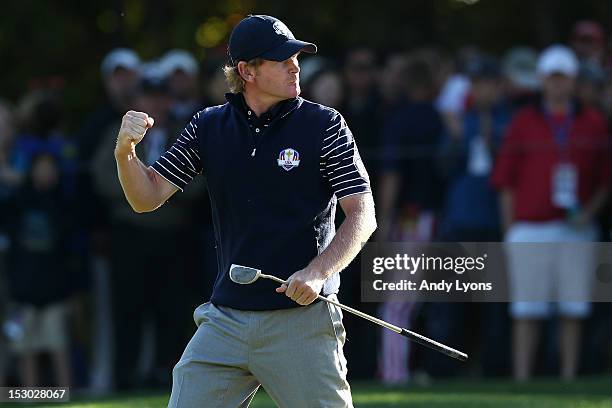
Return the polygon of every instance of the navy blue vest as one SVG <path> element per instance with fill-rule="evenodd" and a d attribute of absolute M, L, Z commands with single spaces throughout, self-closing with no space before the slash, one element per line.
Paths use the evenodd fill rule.
<path fill-rule="evenodd" d="M 335 234 L 334 217 L 337 201 L 331 189 L 321 176 L 320 165 L 323 136 L 337 112 L 327 107 L 298 98 L 287 102 L 287 106 L 263 131 L 257 143 L 256 155 L 251 156 L 256 143 L 248 124 L 246 114 L 236 100 L 201 112 L 197 123 L 203 172 L 208 184 L 214 222 L 218 264 L 218 271 L 211 300 L 215 304 L 246 310 L 269 310 L 298 307 L 287 295 L 274 292 L 278 284 L 269 280 L 261 279 L 250 285 L 234 284 L 229 277 L 229 268 L 232 263 L 253 267 L 284 279 L 302 268 L 327 247 Z M 299 153 L 299 164 L 287 170 L 279 164 L 279 158 L 286 159 L 287 149 L 292 149 L 291 154 Z M 339 274 L 334 274 L 324 285 L 323 294 L 337 293 L 340 283 Z"/>

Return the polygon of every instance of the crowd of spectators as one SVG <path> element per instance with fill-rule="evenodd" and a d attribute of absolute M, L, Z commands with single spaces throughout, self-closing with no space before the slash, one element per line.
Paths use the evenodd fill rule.
<path fill-rule="evenodd" d="M 136 150 L 144 164 L 151 164 L 168 148 L 193 114 L 204 107 L 224 103 L 223 57 L 212 57 L 201 63 L 185 50 L 171 50 L 155 60 L 143 61 L 133 49 L 111 49 L 99 66 L 106 97 L 104 105 L 93 108 L 74 135 L 64 132 L 67 113 L 62 104 L 61 84 L 48 83 L 30 91 L 14 104 L 0 99 L 0 203 L 3 215 L 0 227 L 0 384 L 72 386 L 97 393 L 146 387 L 169 387 L 172 369 L 195 328 L 190 317 L 193 309 L 208 299 L 216 273 L 215 243 L 205 182 L 202 176 L 155 213 L 137 214 L 129 208 L 117 179 L 113 148 L 122 116 L 129 109 L 147 112 L 156 121 Z M 576 23 L 566 45 L 556 44 L 541 50 L 519 45 L 498 56 L 471 46 L 450 53 L 429 47 L 381 55 L 371 48 L 351 48 L 339 59 L 317 55 L 301 59 L 302 97 L 339 109 L 351 128 L 373 184 L 379 227 L 374 240 L 424 242 L 610 242 L 610 148 L 608 127 L 612 122 L 612 59 L 602 27 L 590 20 Z M 343 272 L 342 301 L 406 328 L 413 328 L 475 356 L 467 367 L 428 350 L 413 348 L 407 340 L 347 314 L 345 318 L 349 339 L 345 347 L 351 376 L 393 384 L 452 375 L 512 376 L 521 382 L 541 373 L 556 374 L 569 381 L 581 373 L 595 373 L 611 369 L 612 308 L 607 304 L 563 301 L 563 286 L 554 308 L 547 302 L 480 303 L 422 303 L 409 299 L 378 304 L 361 303 L 359 260 Z M 516 292 L 528 288 L 545 291 L 557 280 L 588 290 L 593 254 L 585 250 L 578 259 L 560 261 L 557 252 L 527 259 L 509 254 L 509 272 Z"/>

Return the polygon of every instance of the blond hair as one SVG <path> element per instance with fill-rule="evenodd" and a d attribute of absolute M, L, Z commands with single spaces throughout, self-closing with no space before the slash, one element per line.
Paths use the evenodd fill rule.
<path fill-rule="evenodd" d="M 237 66 L 226 64 L 223 69 L 228 87 L 231 93 L 240 93 L 244 91 L 245 87 L 245 82 L 243 78 L 239 74 Z M 264 60 L 261 58 L 256 58 L 247 62 L 247 64 L 256 68 L 262 64 Z"/>

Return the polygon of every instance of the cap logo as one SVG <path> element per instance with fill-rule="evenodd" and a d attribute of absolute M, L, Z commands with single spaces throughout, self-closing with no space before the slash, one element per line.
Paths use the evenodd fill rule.
<path fill-rule="evenodd" d="M 299 153 L 295 150 L 291 148 L 287 148 L 282 150 L 279 154 L 277 161 L 278 165 L 287 171 L 291 170 L 295 167 L 299 166 L 300 161 L 300 157 Z"/>
<path fill-rule="evenodd" d="M 276 33 L 284 36 L 291 39 L 293 38 L 293 34 L 292 33 L 284 23 L 280 21 L 276 21 L 273 25 L 273 28 Z"/>

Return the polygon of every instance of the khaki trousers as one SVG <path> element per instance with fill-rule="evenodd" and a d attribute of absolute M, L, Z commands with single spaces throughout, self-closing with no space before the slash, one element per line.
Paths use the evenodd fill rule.
<path fill-rule="evenodd" d="M 268 311 L 245 311 L 206 303 L 195 309 L 194 318 L 198 328 L 173 371 L 173 386 L 168 408 L 223 408 L 248 407 L 258 388 L 262 386 L 279 407 L 290 408 L 353 407 L 350 388 L 346 378 L 347 371 L 343 348 L 345 337 L 341 309 L 322 301 L 313 304 L 284 310 Z"/>

